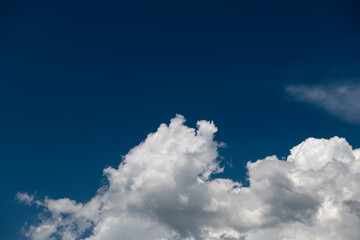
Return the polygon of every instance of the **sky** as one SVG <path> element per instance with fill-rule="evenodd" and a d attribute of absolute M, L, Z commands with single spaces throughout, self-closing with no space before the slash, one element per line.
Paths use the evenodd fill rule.
<path fill-rule="evenodd" d="M 154 2 L 142 1 L 4 1 L 0 2 L 0 128 L 1 194 L 0 239 L 50 239 L 51 235 L 34 236 L 34 226 L 60 226 L 54 216 L 63 216 L 68 239 L 91 237 L 102 240 L 123 234 L 130 239 L 145 238 L 131 235 L 139 229 L 117 233 L 101 233 L 102 223 L 128 215 L 129 227 L 115 221 L 114 225 L 129 229 L 141 223 L 154 231 L 150 238 L 207 239 L 210 235 L 215 239 L 258 239 L 272 229 L 293 236 L 291 229 L 300 229 L 312 236 L 324 232 L 320 224 L 296 226 L 314 218 L 311 212 L 318 211 L 317 220 L 322 222 L 328 195 L 312 185 L 307 189 L 318 193 L 322 200 L 301 192 L 298 179 L 299 175 L 289 176 L 289 172 L 309 174 L 302 179 L 312 178 L 310 172 L 343 169 L 330 160 L 339 158 L 340 165 L 350 169 L 342 181 L 348 186 L 355 184 L 358 154 L 354 149 L 360 148 L 360 18 L 358 1 L 227 1 L 160 1 Z M 264 199 L 260 193 L 276 191 L 280 185 L 262 186 L 258 176 L 273 176 L 276 171 L 291 179 L 297 196 L 315 204 L 308 206 L 299 204 L 300 213 L 291 208 L 286 216 L 278 214 L 274 195 Z M 215 207 L 219 193 L 231 202 L 242 202 L 249 198 L 259 206 L 272 205 L 271 214 L 258 216 L 257 221 L 243 222 L 230 214 L 229 208 L 245 211 L 242 207 L 225 203 L 222 210 Z M 135 199 L 151 202 L 152 196 L 163 195 L 153 189 L 166 189 L 170 198 L 155 198 L 155 206 L 173 201 L 172 196 L 179 196 L 179 204 L 158 211 L 139 203 L 136 214 L 120 208 L 115 202 L 127 204 Z M 352 220 L 351 213 L 360 212 L 358 192 L 345 200 L 337 196 L 332 197 L 350 208 L 349 212 L 337 209 L 339 216 Z M 144 190 L 121 190 L 117 183 L 136 176 L 155 185 L 137 182 Z M 200 209 L 201 220 L 191 216 L 193 228 L 175 218 L 182 208 L 192 211 Z M 115 206 L 114 215 L 104 210 L 94 215 L 89 204 L 104 206 L 109 202 Z M 301 152 L 295 155 L 289 150 L 303 142 L 320 155 Z M 238 182 L 244 186 L 239 192 L 250 190 L 249 196 L 225 194 L 218 189 L 239 188 Z M 67 229 L 72 223 L 87 229 L 82 237 Z M 224 221 L 220 223 L 204 221 L 210 212 Z M 162 166 L 167 166 L 166 171 L 157 174 L 158 178 L 150 178 Z M 197 191 L 188 192 L 189 186 L 198 186 L 199 181 L 204 181 Z M 170 191 L 161 183 L 175 181 Z M 257 165 L 246 164 L 275 155 Z M 283 230 L 286 223 L 292 226 L 289 233 Z M 162 157 L 153 157 L 157 150 Z M 165 151 L 176 155 L 161 155 Z M 318 158 L 319 165 L 310 162 Z M 153 164 L 141 161 L 148 158 Z M 178 169 L 180 163 L 188 167 Z M 65 234 L 55 239 L 66 239 Z M 341 239 L 352 239 L 350 234 Z M 205 142 L 203 148 L 196 142 Z M 141 166 L 144 172 L 135 172 Z M 189 177 L 189 182 L 179 181 Z M 148 216 L 140 219 L 137 214 Z M 150 132 L 160 138 L 152 138 Z"/>

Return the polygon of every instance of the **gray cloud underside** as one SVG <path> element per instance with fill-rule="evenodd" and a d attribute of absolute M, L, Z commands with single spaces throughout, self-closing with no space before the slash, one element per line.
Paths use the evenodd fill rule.
<path fill-rule="evenodd" d="M 328 140 L 310 138 L 291 149 L 291 153 L 285 161 L 273 156 L 247 164 L 250 187 L 245 187 L 231 179 L 213 178 L 209 177 L 224 170 L 219 167 L 218 152 L 219 144 L 213 138 L 217 129 L 212 122 L 202 121 L 197 122 L 197 130 L 184 126 L 184 117 L 177 115 L 169 125 L 161 124 L 157 131 L 148 135 L 145 141 L 131 149 L 117 168 L 108 167 L 104 171 L 109 183 L 99 190 L 91 200 L 85 203 L 79 203 L 67 198 L 59 199 L 46 198 L 41 201 L 26 193 L 18 193 L 17 198 L 25 203 L 39 206 L 43 211 L 39 218 L 40 223 L 27 227 L 26 236 L 33 240 L 52 239 L 123 240 L 170 239 L 202 239 L 210 240 L 229 239 L 256 240 L 260 239 L 279 240 L 291 239 L 298 240 L 307 239 L 326 240 L 357 239 L 360 233 L 360 149 L 353 150 L 344 138 L 335 137 Z"/>
<path fill-rule="evenodd" d="M 313 104 L 327 111 L 332 114 L 345 120 L 350 122 L 360 124 L 360 84 L 335 84 L 337 85 L 319 86 L 309 86 L 303 85 L 295 86 L 288 86 L 286 89 L 287 93 L 294 97 L 298 100 L 301 101 Z"/>

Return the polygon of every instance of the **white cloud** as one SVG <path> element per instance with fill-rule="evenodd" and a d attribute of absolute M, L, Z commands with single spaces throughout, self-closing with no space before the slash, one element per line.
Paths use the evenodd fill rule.
<path fill-rule="evenodd" d="M 34 200 L 34 196 L 29 195 L 28 193 L 19 192 L 17 193 L 15 198 L 20 201 L 28 205 L 31 205 L 32 204 Z"/>
<path fill-rule="evenodd" d="M 332 114 L 345 120 L 350 122 L 360 124 L 360 84 L 353 84 L 345 83 L 343 84 L 337 84 L 324 86 L 318 85 L 320 86 L 300 85 L 288 86 L 286 89 L 287 93 L 294 97 L 298 100 L 301 101 L 313 104 L 327 111 Z"/>
<path fill-rule="evenodd" d="M 161 124 L 157 131 L 148 135 L 145 141 L 129 151 L 118 168 L 106 168 L 104 172 L 109 182 L 88 203 L 78 203 L 67 198 L 59 199 L 45 198 L 39 205 L 45 209 L 40 219 L 41 223 L 28 227 L 27 236 L 32 239 L 85 239 L 89 240 L 154 239 L 208 239 L 213 240 L 228 239 L 256 240 L 260 239 L 281 240 L 289 239 L 344 240 L 356 239 L 360 233 L 360 149 L 355 150 L 342 138 L 335 137 L 328 140 L 310 138 L 293 148 L 286 161 L 273 156 L 247 164 L 250 187 L 245 187 L 231 179 L 211 178 L 211 174 L 215 174 L 224 170 L 219 167 L 218 150 L 219 145 L 213 138 L 217 129 L 212 122 L 198 121 L 197 130 L 184 126 L 184 117 L 177 115 L 169 125 Z M 27 203 L 35 202 L 34 197 L 23 193 L 18 195 L 18 199 Z"/>

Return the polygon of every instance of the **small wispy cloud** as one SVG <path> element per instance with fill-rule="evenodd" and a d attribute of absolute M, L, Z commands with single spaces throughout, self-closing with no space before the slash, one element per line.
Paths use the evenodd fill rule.
<path fill-rule="evenodd" d="M 30 195 L 27 193 L 21 192 L 19 192 L 17 193 L 15 198 L 19 201 L 24 203 L 28 205 L 32 205 L 32 204 L 34 200 L 34 196 Z"/>
<path fill-rule="evenodd" d="M 349 122 L 360 124 L 360 84 L 348 83 L 342 83 L 344 84 L 321 85 L 294 85 L 285 87 L 286 92 L 297 100 L 302 102 L 306 102 L 317 106 L 325 110 L 331 114 L 341 118 Z"/>

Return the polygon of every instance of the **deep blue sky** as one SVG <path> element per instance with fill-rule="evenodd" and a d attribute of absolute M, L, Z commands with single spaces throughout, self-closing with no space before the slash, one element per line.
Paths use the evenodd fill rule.
<path fill-rule="evenodd" d="M 141 141 L 162 122 L 167 122 L 177 113 L 184 114 L 190 126 L 195 126 L 196 120 L 213 120 L 219 129 L 216 140 L 227 142 L 228 148 L 220 150 L 225 162 L 231 160 L 233 168 L 227 167 L 224 176 L 242 181 L 246 178 L 244 165 L 247 161 L 259 159 L 269 155 L 288 156 L 289 149 L 309 137 L 331 137 L 335 135 L 344 137 L 355 147 L 360 147 L 359 126 L 345 122 L 313 107 L 293 101 L 284 91 L 284 87 L 293 84 L 325 84 L 347 80 L 356 81 L 360 75 L 360 5 L 358 1 L 341 0 L 311 1 L 166 1 L 160 2 L 144 1 L 33 1 L 3 0 L 0 4 L 0 126 L 1 194 L 0 239 L 21 239 L 20 230 L 24 223 L 33 219 L 36 209 L 18 203 L 14 199 L 16 192 L 23 191 L 53 198 L 68 197 L 80 201 L 87 201 L 103 183 L 102 169 L 107 166 L 116 166 L 127 151 Z"/>

